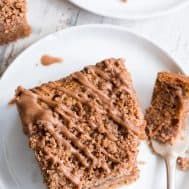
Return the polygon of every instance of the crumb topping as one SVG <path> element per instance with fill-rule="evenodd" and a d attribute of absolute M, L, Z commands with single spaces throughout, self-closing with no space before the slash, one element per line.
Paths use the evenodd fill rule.
<path fill-rule="evenodd" d="M 3 31 L 6 33 L 10 32 L 12 29 L 13 28 L 17 26 L 17 24 L 21 24 L 22 23 L 25 16 L 26 7 L 25 4 L 25 0 L 1 0 L 0 3 L 0 23 L 3 28 Z"/>
<path fill-rule="evenodd" d="M 24 0 L 1 0 L 0 3 L 0 44 L 3 44 L 8 42 L 13 41 L 20 37 L 28 36 L 30 34 L 31 30 L 27 23 L 26 16 L 26 1 Z"/>
<path fill-rule="evenodd" d="M 34 151 L 43 173 L 45 181 L 50 189 L 53 189 L 65 186 L 67 188 L 76 188 L 107 187 L 112 185 L 121 180 L 128 183 L 138 177 L 137 159 L 139 140 L 140 137 L 144 137 L 144 132 L 145 122 L 137 101 L 135 93 L 132 86 L 132 82 L 129 74 L 124 67 L 122 59 L 108 59 L 94 66 L 90 66 L 86 68 L 81 72 L 77 72 L 66 78 L 55 82 L 48 83 L 30 90 L 26 90 L 21 87 L 17 89 L 16 100 L 23 124 L 24 132 L 28 135 L 31 147 Z"/>

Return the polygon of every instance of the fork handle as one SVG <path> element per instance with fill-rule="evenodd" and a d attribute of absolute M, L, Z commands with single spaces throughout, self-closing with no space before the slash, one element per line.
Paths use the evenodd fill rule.
<path fill-rule="evenodd" d="M 168 156 L 165 158 L 167 177 L 167 189 L 175 189 L 175 179 L 176 163 L 176 159 L 178 159 L 174 156 Z"/>

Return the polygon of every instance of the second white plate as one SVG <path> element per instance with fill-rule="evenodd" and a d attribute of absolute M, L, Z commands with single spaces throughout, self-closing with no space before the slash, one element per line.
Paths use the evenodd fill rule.
<path fill-rule="evenodd" d="M 177 10 L 181 8 L 186 6 L 189 2 L 188 0 L 127 0 L 127 2 L 123 2 L 122 0 L 68 0 L 71 2 L 81 8 L 99 15 L 116 18 L 133 20 L 149 18 L 157 16 L 164 15 Z"/>
<path fill-rule="evenodd" d="M 112 57 L 122 57 L 126 59 L 126 66 L 131 73 L 140 102 L 144 110 L 149 105 L 154 84 L 157 72 L 164 70 L 180 72 L 181 70 L 174 60 L 169 57 L 165 52 L 149 41 L 137 35 L 122 28 L 113 26 L 91 25 L 87 26 L 75 27 L 58 32 L 46 37 L 33 45 L 22 53 L 12 64 L 5 73 L 0 81 L 0 171 L 0 189 L 41 189 L 45 188 L 37 163 L 34 158 L 33 153 L 29 150 L 27 140 L 22 131 L 19 117 L 15 107 L 8 106 L 8 102 L 14 96 L 14 91 L 18 85 L 22 85 L 28 88 L 52 80 L 56 80 L 65 76 L 74 71 L 79 70 L 85 66 L 90 64 L 94 64 L 102 59 Z M 123 186 L 124 189 L 139 189 L 143 188 L 148 189 L 156 189 L 165 188 L 166 184 L 165 169 L 163 162 L 152 153 L 146 145 L 141 145 L 139 160 L 146 162 L 141 167 L 140 179 L 134 184 L 127 186 Z M 53 65 L 47 67 L 40 65 L 40 57 L 44 54 L 50 54 L 64 58 L 64 63 Z M 189 173 L 184 173 L 178 172 L 177 179 L 177 188 L 188 189 L 189 181 L 187 178 Z"/>

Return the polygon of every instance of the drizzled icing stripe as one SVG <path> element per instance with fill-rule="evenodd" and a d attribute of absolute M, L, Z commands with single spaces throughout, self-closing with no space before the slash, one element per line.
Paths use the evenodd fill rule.
<path fill-rule="evenodd" d="M 98 68 L 99 67 L 93 66 L 89 66 L 89 68 L 88 66 L 89 72 L 90 70 L 93 75 L 96 74 L 102 77 L 104 80 L 109 81 L 111 80 L 110 76 Z"/>
<path fill-rule="evenodd" d="M 63 112 L 62 109 L 61 109 L 57 107 L 53 109 L 57 112 L 57 113 L 63 117 L 64 117 L 64 118 L 69 124 L 70 120 L 70 116 Z"/>
<path fill-rule="evenodd" d="M 89 81 L 82 73 L 78 72 L 72 75 L 72 77 L 80 83 L 85 86 L 92 90 L 91 91 L 96 93 L 96 94 L 102 102 L 108 106 L 108 108 L 107 109 L 109 114 L 108 115 L 116 122 L 120 125 L 127 129 L 132 131 L 133 132 L 138 135 L 140 135 L 140 129 L 134 125 L 131 121 L 125 119 L 123 122 L 122 119 L 118 113 L 117 111 L 115 114 L 116 109 L 113 107 L 112 106 L 111 99 L 104 94 L 91 83 Z M 113 108 L 114 112 L 112 110 Z"/>
<path fill-rule="evenodd" d="M 72 111 L 68 109 L 65 105 L 61 104 L 61 106 L 59 106 L 65 113 L 72 117 L 77 118 L 79 117 Z"/>
<path fill-rule="evenodd" d="M 70 97 L 74 98 L 82 103 L 90 105 L 91 108 L 95 108 L 95 107 L 91 105 L 90 99 L 86 97 L 87 96 L 81 94 L 79 95 L 76 94 L 71 92 L 63 87 L 60 87 L 59 90 L 60 90 L 69 96 L 72 96 Z M 97 129 L 99 133 L 104 134 L 106 134 L 109 139 L 115 141 L 116 139 L 116 137 L 110 133 L 109 133 L 107 129 L 106 130 L 104 126 L 104 132 L 106 133 L 102 133 L 102 132 L 98 126 L 94 123 L 92 121 L 88 121 L 89 125 L 94 129 Z M 79 117 L 78 118 L 79 120 Z"/>
<path fill-rule="evenodd" d="M 62 132 L 65 137 L 72 141 L 73 144 L 77 146 L 77 148 L 84 152 L 86 156 L 92 160 L 95 165 L 97 161 L 97 160 L 89 150 L 79 141 L 78 142 L 78 138 L 69 131 L 66 127 L 67 126 L 62 125 L 64 124 L 62 123 L 58 120 L 56 120 L 56 121 L 52 123 L 57 126 L 58 126 L 59 130 Z M 45 101 L 48 105 L 52 105 L 51 100 L 46 99 L 46 98 L 41 97 L 41 100 L 44 100 L 45 98 Z M 70 120 L 70 117 L 65 117 L 69 120 Z M 65 116 L 63 113 L 61 114 Z M 56 134 L 55 132 L 53 135 Z M 53 105 L 54 107 L 54 102 Z"/>
<path fill-rule="evenodd" d="M 49 92 L 47 88 L 43 87 L 41 88 L 40 87 L 40 91 L 42 89 L 43 93 L 44 92 L 43 94 L 44 96 L 44 93 L 48 94 L 49 94 Z M 32 92 L 37 93 L 39 92 L 39 87 L 38 87 L 31 89 Z"/>
<path fill-rule="evenodd" d="M 87 148 L 87 147 L 80 142 L 77 137 L 74 137 L 76 136 L 72 134 L 66 127 L 59 124 L 56 124 L 65 136 L 72 141 L 72 143 L 78 147 L 78 149 L 79 149 L 84 152 L 85 155 L 92 160 L 93 164 L 96 165 L 98 164 L 98 161 L 94 155 L 93 157 L 93 155 Z M 102 164 L 100 166 L 108 172 L 110 171 L 110 170 L 107 164 L 106 163 L 106 162 L 103 163 L 102 161 Z"/>
<path fill-rule="evenodd" d="M 58 144 L 59 146 L 63 146 L 62 145 L 66 147 L 69 151 L 70 150 L 71 153 L 77 157 L 80 162 L 80 163 L 86 167 L 90 166 L 89 165 L 85 159 L 79 152 L 79 151 L 74 148 L 67 140 L 60 136 L 60 134 L 58 134 L 58 133 L 54 131 L 54 127 L 52 127 L 52 123 L 48 122 L 46 124 L 46 128 L 48 131 L 54 138 Z M 43 121 L 39 121 L 38 123 L 42 122 L 41 123 L 43 124 L 44 122 L 45 121 L 41 122 Z"/>
<path fill-rule="evenodd" d="M 77 72 L 73 74 L 72 77 L 80 83 L 85 86 L 92 90 L 94 92 L 99 96 L 102 101 L 109 104 L 110 101 L 109 96 L 108 98 L 105 94 L 101 93 L 101 91 L 97 89 L 94 85 L 92 85 L 86 77 L 81 72 Z"/>
<path fill-rule="evenodd" d="M 68 122 L 69 120 L 69 124 L 73 126 L 74 128 L 79 129 L 77 130 L 81 133 L 85 133 L 86 137 L 93 142 L 102 152 L 102 154 L 103 152 L 105 156 L 106 155 L 111 161 L 115 163 L 119 163 L 120 161 L 115 158 L 110 154 L 101 146 L 98 145 L 98 147 L 97 145 L 94 140 L 95 139 L 93 139 L 82 130 L 75 126 L 71 121 L 72 118 L 71 117 L 67 115 L 59 109 L 57 108 L 54 109 L 58 112 L 56 113 L 59 113 L 62 117 L 63 115 L 63 118 L 67 120 Z M 47 99 L 44 101 L 48 102 L 51 100 L 47 100 Z M 104 168 L 106 167 L 108 166 L 104 166 Z M 45 98 L 40 98 L 43 99 Z M 52 104 L 51 102 L 50 104 Z M 106 169 L 107 171 L 107 168 Z"/>
<path fill-rule="evenodd" d="M 66 107 L 65 106 L 62 110 L 56 107 L 56 108 L 53 109 L 65 119 L 67 120 L 65 121 L 68 121 L 70 125 L 71 125 L 75 128 L 81 133 L 84 133 L 84 131 L 82 131 L 71 122 L 72 117 L 69 116 L 75 115 L 72 113 L 74 112 L 72 112 Z M 120 161 L 115 158 L 110 154 L 102 147 L 99 146 L 99 145 L 97 146 L 102 152 L 103 153 L 108 157 L 111 161 L 115 163 L 120 163 L 118 162 Z M 53 107 L 55 107 L 55 103 L 53 102 L 49 99 L 45 97 L 40 97 L 41 100 L 45 102 L 49 105 Z M 94 138 L 93 140 L 89 135 L 85 134 L 89 140 L 90 140 L 96 145 L 98 145 L 94 142 Z M 65 131 L 66 128 L 62 128 L 62 127 L 60 128 L 64 130 L 64 134 L 66 134 L 66 138 L 68 135 L 69 130 L 67 129 L 65 133 Z M 94 156 L 92 159 L 92 154 L 89 155 L 89 152 L 87 152 L 90 159 L 94 160 Z M 54 135 L 56 134 L 51 132 L 53 135 L 57 140 L 58 142 L 57 136 Z M 69 133 L 69 135 L 72 135 L 72 140 L 74 140 L 73 137 L 76 137 L 71 133 Z M 107 167 L 109 166 L 103 166 L 104 170 L 105 168 L 107 172 L 108 171 Z M 69 115 L 64 114 L 66 113 L 69 112 Z M 83 145 L 82 149 L 82 151 L 84 147 L 85 148 Z M 82 163 L 84 164 L 83 160 Z M 65 112 L 65 113 L 63 112 L 64 110 Z M 98 161 L 96 160 L 95 160 L 96 162 Z M 69 139 L 71 139 L 70 137 Z M 61 107 L 62 109 L 62 106 Z M 76 141 L 76 138 L 75 139 Z M 81 161 L 81 158 L 80 159 Z"/>
<path fill-rule="evenodd" d="M 103 153 L 109 158 L 112 162 L 117 163 L 120 161 L 115 158 L 110 154 L 101 146 L 97 145 L 94 140 L 95 139 L 93 139 L 87 134 L 82 130 L 80 129 L 77 130 L 81 133 L 85 133 L 85 135 L 90 141 L 91 139 L 91 142 L 97 146 L 102 152 Z M 68 118 L 65 114 L 65 113 L 58 111 L 65 119 L 65 115 L 68 120 Z M 77 129 L 78 127 L 70 121 L 70 125 L 71 125 L 75 128 Z M 69 120 L 71 120 L 71 117 L 69 117 Z"/>
<path fill-rule="evenodd" d="M 112 141 L 116 141 L 118 139 L 116 137 L 107 130 L 103 124 L 97 124 L 99 123 L 96 124 L 93 122 L 89 120 L 88 122 L 90 126 L 94 129 L 95 129 L 101 134 L 105 134 L 107 137 L 108 138 Z"/>
<path fill-rule="evenodd" d="M 88 104 L 91 108 L 95 108 L 91 103 L 90 99 L 81 94 L 79 96 L 73 93 L 72 93 L 63 87 L 61 87 L 58 89 L 62 91 L 66 94 L 72 97 L 85 104 Z M 102 131 L 99 124 L 98 125 L 93 122 L 94 121 L 88 120 L 89 127 L 90 125 L 92 129 L 95 130 L 95 129 L 101 134 L 106 134 L 109 139 L 113 141 L 115 141 L 118 139 L 115 136 L 108 132 L 108 131 L 104 126 L 105 131 L 103 133 Z M 121 148 L 122 150 L 126 150 L 120 146 L 119 148 Z M 117 158 L 116 160 L 115 158 L 114 162 L 118 162 Z M 122 122 L 121 120 L 120 122 Z M 112 159 L 113 161 L 113 158 Z"/>
<path fill-rule="evenodd" d="M 77 137 L 70 132 L 66 127 L 62 125 L 59 120 L 53 121 L 55 120 L 51 117 L 53 116 L 49 114 L 49 115 L 48 119 L 51 120 L 47 125 L 46 123 L 46 128 L 50 134 L 54 137 L 57 142 L 59 146 L 63 145 L 70 150 L 71 153 L 76 156 L 81 163 L 82 164 L 86 167 L 90 166 L 89 165 L 82 155 L 70 144 L 54 130 L 52 126 L 50 126 L 50 123 L 55 125 L 58 126 L 59 130 L 69 139 L 73 142 L 73 144 L 77 146 L 78 148 L 79 149 L 83 151 L 87 157 L 91 159 L 96 166 L 97 161 L 96 157 L 92 155 L 92 154 L 82 143 L 78 141 Z M 46 97 L 39 96 L 35 96 L 35 101 L 37 101 L 37 97 L 38 98 L 43 101 L 48 105 L 54 108 L 55 107 L 57 107 L 57 104 Z M 70 122 L 71 118 L 69 115 L 67 117 L 66 114 L 59 110 L 58 113 L 59 113 Z M 110 171 L 108 167 L 105 162 L 102 165 L 103 168 L 108 172 Z M 66 108 L 68 111 L 65 112 L 69 113 L 71 115 L 73 114 Z M 43 121 L 38 121 L 38 123 L 42 122 Z M 65 109 L 65 108 L 63 108 L 63 112 Z M 30 94 L 31 95 L 32 95 L 31 91 Z M 57 108 L 54 109 L 57 110 Z M 44 124 L 44 121 L 43 122 Z"/>
<path fill-rule="evenodd" d="M 117 79 L 119 79 L 122 84 L 123 85 L 120 85 L 116 86 L 120 88 L 119 89 L 124 91 L 128 93 L 129 94 L 133 93 L 132 92 L 129 86 L 129 82 L 127 82 L 124 78 L 124 73 L 123 71 L 118 73 L 117 74 Z M 94 76 L 95 75 L 100 76 L 102 78 L 107 81 L 110 81 L 111 83 L 112 79 L 106 72 L 104 72 L 101 70 L 96 66 L 92 66 L 88 67 L 88 68 Z M 116 84 L 115 82 L 114 85 Z"/>
<path fill-rule="evenodd" d="M 75 185 L 79 187 L 77 188 L 80 188 L 81 184 L 80 178 L 79 177 L 72 174 L 70 168 L 66 167 L 61 160 L 53 156 L 53 154 L 52 154 L 48 151 L 44 149 L 43 150 L 45 153 L 49 158 L 50 159 L 52 159 L 54 164 L 58 164 L 59 165 L 58 169 L 62 174 L 63 172 L 63 175 Z"/>
<path fill-rule="evenodd" d="M 78 131 L 81 133 L 85 133 L 85 136 L 90 140 L 91 140 L 92 143 L 96 145 L 99 149 L 100 150 L 112 161 L 116 163 L 120 162 L 110 154 L 101 146 L 97 145 L 95 141 L 93 140 L 95 139 L 93 139 L 87 134 L 82 130 L 80 128 Z M 77 128 L 73 123 L 73 122 L 70 121 L 70 126 L 71 124 L 74 128 L 78 129 Z M 64 118 L 65 114 L 62 112 L 61 116 L 62 115 Z M 71 120 L 71 117 L 69 117 L 69 120 Z M 60 111 L 59 112 L 60 114 Z"/>
<path fill-rule="evenodd" d="M 78 95 L 69 91 L 63 87 L 60 87 L 59 90 L 60 90 L 66 94 L 72 97 L 73 98 L 74 98 L 83 103 L 88 104 L 91 108 L 95 108 L 91 103 L 90 99 L 84 95 L 82 94 L 80 94 Z M 89 120 L 88 123 L 91 127 L 91 128 L 95 130 L 96 128 L 98 132 L 102 134 L 106 134 L 109 139 L 113 141 L 116 141 L 117 140 L 115 136 L 108 132 L 108 131 L 104 126 L 105 132 L 106 133 L 102 132 L 102 131 L 98 123 L 98 126 L 93 122 Z M 53 109 L 58 113 L 63 116 L 66 116 L 63 118 L 66 118 L 68 122 L 69 119 L 62 111 L 57 108 Z M 111 158 L 109 154 L 109 158 L 114 162 L 120 162 L 117 159 L 113 158 L 113 155 Z M 119 121 L 120 124 L 123 124 L 123 121 L 119 119 L 116 120 Z M 74 127 L 78 130 L 80 129 L 78 127 Z M 124 150 L 126 149 L 122 149 L 121 147 L 118 148 L 120 148 L 123 150 Z M 105 155 L 105 151 L 106 151 L 105 149 L 104 153 Z M 48 102 L 48 101 L 49 100 L 45 101 Z M 79 131 L 79 132 L 83 133 L 80 131 Z M 78 118 L 79 120 L 79 117 Z"/>
<path fill-rule="evenodd" d="M 71 92 L 65 88 L 61 86 L 61 88 L 60 86 L 58 90 L 60 90 L 66 94 L 74 98 L 83 103 L 87 102 L 86 101 L 86 99 L 80 98 L 78 95 Z M 51 88 L 55 89 L 52 87 L 51 87 Z"/>
<path fill-rule="evenodd" d="M 94 164 L 98 161 L 97 160 L 89 150 L 79 141 L 78 142 L 78 138 L 69 131 L 61 122 L 57 120 L 54 124 L 57 126 L 58 126 L 58 127 L 65 137 L 72 141 L 73 144 L 77 146 L 77 148 L 84 152 L 86 156 L 92 160 Z"/>
<path fill-rule="evenodd" d="M 70 123 L 72 118 L 70 116 L 76 115 L 68 109 L 68 108 L 63 105 L 59 106 L 61 107 L 61 109 L 57 108 L 57 103 L 56 103 L 52 101 L 46 97 L 42 96 L 40 96 L 39 99 L 40 99 L 49 105 L 54 108 L 55 111 L 66 119 L 69 123 L 73 125 L 73 123 Z M 112 162 L 116 163 L 120 162 L 118 160 L 111 155 L 102 147 L 98 146 L 98 147 Z M 94 160 L 95 157 L 91 157 L 94 156 L 88 151 L 86 155 L 88 155 L 89 158 L 96 162 L 98 161 L 96 159 Z M 82 164 L 86 166 L 86 160 L 85 163 L 81 156 L 80 158 L 77 153 L 74 154 L 78 157 Z M 103 167 L 108 173 L 109 171 L 108 166 L 103 163 Z M 58 142 L 60 142 L 60 139 L 57 139 L 57 136 L 54 135 L 56 134 L 51 132 Z M 92 140 L 94 144 L 94 140 L 88 135 L 87 134 L 88 139 Z M 67 137 L 68 135 L 69 130 L 66 131 Z M 66 113 L 70 114 L 68 115 L 64 114 Z M 63 112 L 62 111 L 62 110 L 66 112 L 65 113 Z M 84 147 L 85 148 L 83 145 L 82 151 Z M 65 128 L 61 128 L 64 129 L 65 131 Z M 77 128 L 76 125 L 75 128 Z M 71 136 L 74 137 L 74 135 Z M 39 91 L 38 94 L 39 96 Z M 71 134 L 70 132 L 69 135 Z M 79 132 L 81 132 L 80 130 Z M 76 138 L 75 139 L 76 141 Z M 64 144 L 65 146 L 65 143 Z M 81 145 L 80 146 L 81 148 Z"/>
<path fill-rule="evenodd" d="M 17 91 L 18 96 L 16 98 L 16 102 L 20 112 L 24 130 L 26 134 L 30 137 L 32 134 L 32 130 L 29 129 L 31 128 L 25 128 L 37 123 L 39 120 L 44 121 L 47 123 L 50 123 L 51 127 L 54 122 L 55 122 L 55 118 L 53 117 L 52 112 L 47 109 L 42 108 L 39 104 L 37 95 L 34 94 L 30 91 L 28 91 L 20 87 L 17 90 Z M 78 185 L 80 184 L 79 178 L 71 174 L 71 173 L 66 166 L 62 165 L 62 162 L 58 161 L 60 164 L 62 173 L 64 174 L 66 178 L 70 180 L 73 184 Z M 55 135 L 54 134 L 54 129 L 53 131 L 50 127 L 52 135 L 56 136 L 54 137 L 59 140 L 59 136 Z M 56 156 L 55 158 L 52 154 L 52 159 L 54 159 L 55 161 Z M 40 148 L 43 150 L 44 150 L 44 148 Z M 51 152 L 46 152 L 49 153 Z"/>
<path fill-rule="evenodd" d="M 97 75 L 104 79 L 104 80 L 112 82 L 110 81 L 112 81 L 112 77 L 105 72 L 104 72 L 99 68 L 96 66 L 92 66 L 88 67 L 88 68 L 92 73 Z M 124 73 L 123 71 L 121 72 L 116 73 L 117 77 L 117 80 L 118 78 L 121 82 L 122 83 L 129 88 L 129 82 L 126 81 L 124 77 Z M 129 93 L 132 91 L 128 90 Z"/>
<path fill-rule="evenodd" d="M 73 127 L 80 133 L 85 135 L 86 136 L 87 136 L 85 131 L 81 128 L 74 125 L 71 121 L 72 118 L 77 119 L 77 117 L 67 115 L 66 113 L 61 110 L 63 109 L 61 109 L 57 107 L 57 108 L 54 109 L 59 115 L 63 117 L 63 119 L 65 119 L 68 123 L 68 125 L 66 125 L 70 128 L 74 128 Z"/>
<path fill-rule="evenodd" d="M 49 105 L 54 108 L 55 107 L 57 107 L 57 102 L 55 101 L 50 100 L 48 96 L 46 96 L 39 91 L 40 90 L 33 89 L 33 91 L 37 94 L 39 99 L 44 102 L 48 104 Z M 63 111 L 66 112 L 68 115 L 76 117 L 78 115 L 75 114 L 70 110 L 63 104 L 62 103 L 59 107 L 61 106 L 61 109 L 65 110 Z"/>

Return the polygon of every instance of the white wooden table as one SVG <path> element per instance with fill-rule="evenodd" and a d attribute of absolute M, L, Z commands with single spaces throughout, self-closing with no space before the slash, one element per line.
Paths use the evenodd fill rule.
<path fill-rule="evenodd" d="M 117 20 L 98 16 L 80 9 L 71 4 L 66 0 L 28 0 L 29 6 L 29 12 L 28 16 L 29 18 L 29 22 L 32 27 L 33 32 L 31 36 L 25 39 L 0 47 L 0 74 L 2 74 L 15 57 L 26 48 L 31 44 L 38 40 L 44 36 L 51 33 L 65 28 L 70 26 L 86 24 L 92 24 L 96 23 L 121 25 L 142 35 L 150 39 L 155 42 L 161 47 L 168 51 L 172 56 L 176 58 L 177 62 L 189 73 L 189 7 L 186 8 L 176 13 L 172 14 L 166 16 L 148 20 L 140 21 L 129 21 Z"/>

